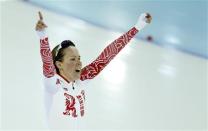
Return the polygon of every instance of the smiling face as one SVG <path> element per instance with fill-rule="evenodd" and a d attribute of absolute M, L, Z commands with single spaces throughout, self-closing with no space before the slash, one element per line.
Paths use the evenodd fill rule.
<path fill-rule="evenodd" d="M 80 77 L 81 72 L 82 64 L 80 60 L 80 56 L 78 50 L 77 51 L 76 47 L 71 46 L 69 47 L 64 49 L 64 56 L 62 61 L 56 61 L 56 63 L 55 63 L 59 70 L 60 74 L 61 75 L 67 79 L 69 81 L 73 81 L 79 79 Z"/>

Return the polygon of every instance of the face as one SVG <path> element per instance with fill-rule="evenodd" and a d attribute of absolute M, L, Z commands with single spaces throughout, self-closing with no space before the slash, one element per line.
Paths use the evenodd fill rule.
<path fill-rule="evenodd" d="M 78 50 L 77 51 L 76 47 L 69 47 L 65 49 L 64 50 L 64 57 L 62 62 L 56 61 L 56 64 L 59 69 L 61 75 L 65 77 L 67 80 L 72 81 L 79 79 L 80 77 L 81 72 L 82 64 L 80 60 L 80 56 Z"/>

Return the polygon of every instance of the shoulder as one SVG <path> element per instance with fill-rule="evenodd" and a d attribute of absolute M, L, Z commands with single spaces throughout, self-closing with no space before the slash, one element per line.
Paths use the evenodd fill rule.
<path fill-rule="evenodd" d="M 44 83 L 43 81 L 45 89 L 50 92 L 52 93 L 56 93 L 60 88 L 59 89 L 59 84 L 57 84 L 58 79 L 59 81 L 57 74 L 56 74 L 52 77 L 48 78 L 44 76 L 44 81 L 43 79 Z"/>

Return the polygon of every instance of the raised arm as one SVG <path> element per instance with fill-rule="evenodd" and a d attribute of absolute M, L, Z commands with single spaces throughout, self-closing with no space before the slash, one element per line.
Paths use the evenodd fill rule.
<path fill-rule="evenodd" d="M 39 13 L 39 19 L 36 25 L 36 29 L 37 33 L 40 38 L 40 52 L 43 64 L 43 72 L 44 76 L 48 78 L 54 76 L 55 72 L 55 67 L 53 63 L 52 55 L 49 44 L 48 39 L 48 38 L 45 32 L 45 28 L 47 28 L 47 25 L 43 22 L 43 18 L 41 12 L 37 12 Z"/>
<path fill-rule="evenodd" d="M 139 18 L 137 23 L 134 27 L 124 34 L 114 41 L 104 49 L 104 51 L 99 55 L 97 59 L 93 61 L 93 62 L 82 69 L 81 78 L 80 78 L 82 81 L 88 79 L 92 79 L 101 72 L 118 53 L 127 45 L 132 38 L 136 35 L 139 30 L 143 29 L 146 25 L 150 23 L 152 18 L 151 18 L 150 14 L 147 13 L 143 13 Z"/>

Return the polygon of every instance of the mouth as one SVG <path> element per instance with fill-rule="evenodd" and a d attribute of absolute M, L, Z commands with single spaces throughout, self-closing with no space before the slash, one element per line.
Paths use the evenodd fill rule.
<path fill-rule="evenodd" d="M 75 72 L 80 73 L 81 71 L 81 69 L 76 69 Z"/>

